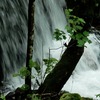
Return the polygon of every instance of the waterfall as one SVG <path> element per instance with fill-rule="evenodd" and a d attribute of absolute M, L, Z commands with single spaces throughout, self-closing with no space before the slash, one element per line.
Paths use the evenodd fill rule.
<path fill-rule="evenodd" d="M 66 25 L 66 21 L 65 16 L 63 11 L 63 7 L 65 7 L 66 6 L 64 0 L 60 1 L 62 0 L 59 1 L 55 0 L 43 1 L 45 0 L 36 0 L 35 5 L 35 35 L 36 37 L 34 43 L 35 41 L 34 46 L 36 48 L 34 48 L 35 53 L 33 54 L 35 58 L 39 59 L 40 60 L 41 60 L 42 52 L 41 53 L 42 49 L 42 45 L 43 47 L 43 48 L 45 51 L 44 57 L 48 55 L 47 54 L 49 50 L 49 49 L 52 45 L 52 35 L 55 29 L 55 28 L 64 29 L 65 25 Z"/>
<path fill-rule="evenodd" d="M 17 72 L 20 67 L 24 65 L 26 57 L 26 49 L 27 43 L 26 45 L 27 35 L 27 31 L 28 33 L 27 26 L 27 20 L 28 0 L 0 0 L 0 52 L 0 70 L 0 84 L 2 81 L 3 85 L 13 84 L 11 83 L 13 83 L 11 79 L 13 73 Z M 16 78 L 15 79 L 17 82 Z M 2 73 L 3 71 L 3 75 Z"/>
<path fill-rule="evenodd" d="M 20 67 L 24 65 L 25 65 L 27 40 L 27 32 L 28 34 L 27 26 L 28 0 L 0 0 L 0 53 L 0 70 L 1 76 L 0 74 L 0 79 L 3 83 L 4 84 L 11 86 L 10 88 L 12 89 L 22 85 L 23 84 L 23 80 L 18 77 L 14 78 L 12 76 L 13 73 L 17 72 Z M 66 4 L 64 0 L 36 0 L 35 3 L 35 35 L 33 53 L 33 59 L 38 61 L 41 65 L 42 61 L 42 58 L 47 58 L 49 54 L 49 49 L 56 48 L 61 46 L 60 42 L 57 42 L 52 39 L 52 35 L 55 29 L 57 28 L 62 30 L 65 31 L 66 19 L 64 13 L 64 9 L 66 6 Z M 90 34 L 89 38 L 93 41 L 91 42 L 93 43 L 89 44 L 87 42 L 84 53 L 72 75 L 68 81 L 63 88 L 63 90 L 66 90 L 70 92 L 75 92 L 81 94 L 82 96 L 86 96 L 93 97 L 97 94 L 100 93 L 100 88 L 99 83 L 100 85 L 100 80 L 99 76 L 100 74 L 100 70 L 99 65 L 100 67 L 100 43 L 97 42 L 97 38 L 94 34 Z M 62 49 L 61 49 L 57 51 L 51 51 L 51 55 L 52 57 L 56 57 L 58 60 L 60 57 L 60 53 Z M 67 42 L 69 39 L 69 37 L 67 37 Z"/>

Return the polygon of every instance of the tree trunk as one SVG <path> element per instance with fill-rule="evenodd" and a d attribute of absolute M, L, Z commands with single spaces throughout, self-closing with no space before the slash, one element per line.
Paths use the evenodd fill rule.
<path fill-rule="evenodd" d="M 79 47 L 75 45 L 77 45 L 77 41 L 73 40 L 71 40 L 67 48 L 62 56 L 62 57 L 61 59 L 55 67 L 50 74 L 48 74 L 43 84 L 39 87 L 38 92 L 38 93 L 42 94 L 43 93 L 59 93 L 62 88 L 71 75 L 77 64 L 84 51 L 84 47 Z"/>
<path fill-rule="evenodd" d="M 27 52 L 26 65 L 27 69 L 30 73 L 30 75 L 26 76 L 25 80 L 25 84 L 29 86 L 29 92 L 31 89 L 31 68 L 29 66 L 29 60 L 32 59 L 33 51 L 32 47 L 33 49 L 33 44 L 34 30 L 34 1 L 36 0 L 29 0 L 28 13 L 28 35 L 27 48 Z"/>

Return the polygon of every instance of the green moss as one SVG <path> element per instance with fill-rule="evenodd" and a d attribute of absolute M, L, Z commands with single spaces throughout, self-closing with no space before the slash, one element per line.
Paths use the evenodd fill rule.
<path fill-rule="evenodd" d="M 60 100 L 82 100 L 82 99 L 80 95 L 76 93 L 71 93 L 73 94 L 69 93 L 64 93 L 60 98 Z"/>
<path fill-rule="evenodd" d="M 88 98 L 82 97 L 82 100 L 94 100 L 92 98 Z"/>

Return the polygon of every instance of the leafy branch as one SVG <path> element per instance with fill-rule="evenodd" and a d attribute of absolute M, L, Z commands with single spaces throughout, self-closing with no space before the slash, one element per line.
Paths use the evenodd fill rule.
<path fill-rule="evenodd" d="M 70 9 L 66 9 L 65 12 L 68 23 L 65 28 L 66 28 L 67 32 L 71 33 L 70 34 L 70 37 L 75 40 L 77 40 L 77 46 L 81 47 L 84 46 L 84 45 L 86 42 L 91 43 L 91 39 L 90 41 L 88 37 L 89 36 L 89 32 L 85 30 L 84 32 L 83 29 L 83 28 L 86 23 L 84 20 L 84 19 L 81 18 L 73 15 L 70 13 L 74 10 Z"/>
<path fill-rule="evenodd" d="M 86 42 L 91 43 L 91 40 L 87 37 L 89 36 L 89 32 L 85 30 L 83 32 L 83 28 L 86 23 L 84 20 L 84 19 L 81 18 L 71 14 L 73 10 L 71 9 L 66 9 L 65 12 L 66 18 L 68 23 L 65 27 L 65 29 L 66 29 L 68 33 L 70 33 L 71 40 L 72 39 L 77 41 L 77 46 L 80 47 L 84 46 L 84 45 Z M 54 33 L 54 38 L 58 41 L 59 40 L 63 40 L 64 39 L 65 41 L 66 37 L 66 33 L 64 31 L 57 29 L 56 29 Z"/>
<path fill-rule="evenodd" d="M 66 33 L 58 29 L 55 29 L 55 31 L 53 35 L 54 37 L 57 41 L 62 40 L 64 39 L 65 41 L 66 37 Z"/>
<path fill-rule="evenodd" d="M 52 69 L 53 69 L 55 65 L 58 61 L 58 60 L 54 58 L 49 58 L 51 59 L 43 59 L 44 63 L 47 67 L 45 73 L 46 74 L 50 73 Z"/>
<path fill-rule="evenodd" d="M 47 59 L 43 59 L 43 61 L 46 66 L 46 71 L 45 69 L 44 77 L 42 78 L 45 78 L 45 74 L 46 75 L 51 72 L 51 71 L 54 67 L 55 65 L 58 61 L 58 60 L 54 58 L 51 58 Z M 19 69 L 21 70 L 18 71 L 18 73 L 13 74 L 13 77 L 17 77 L 18 76 L 22 78 L 23 79 L 25 79 L 26 76 L 30 76 L 32 78 L 30 79 L 35 78 L 36 80 L 36 82 L 39 86 L 39 82 L 35 76 L 31 75 L 29 71 L 28 72 L 27 67 L 23 67 Z M 29 67 L 32 68 L 34 68 L 37 72 L 39 76 L 41 72 L 41 66 L 36 62 L 31 59 L 29 61 Z M 23 84 L 21 88 L 23 90 L 28 90 L 28 85 L 24 84 Z M 45 79 L 43 79 L 43 80 L 44 80 Z"/>

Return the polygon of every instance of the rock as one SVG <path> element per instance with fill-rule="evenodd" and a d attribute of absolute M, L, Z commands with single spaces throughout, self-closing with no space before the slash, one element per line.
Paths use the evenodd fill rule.
<path fill-rule="evenodd" d="M 11 92 L 6 95 L 6 100 L 15 100 L 15 92 Z"/>

